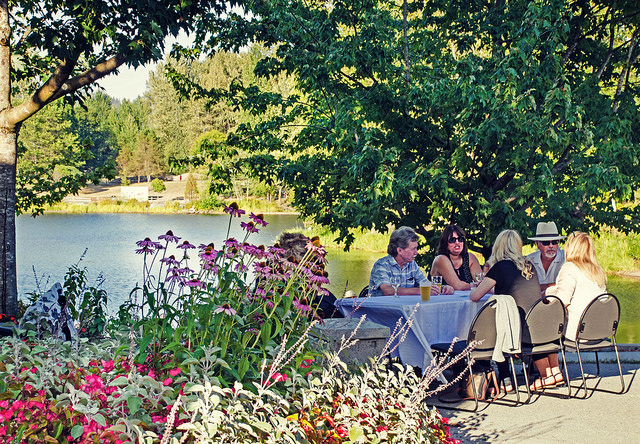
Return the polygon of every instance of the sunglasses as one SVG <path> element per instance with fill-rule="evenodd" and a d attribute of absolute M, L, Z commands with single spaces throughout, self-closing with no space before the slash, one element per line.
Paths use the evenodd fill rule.
<path fill-rule="evenodd" d="M 554 245 L 558 245 L 559 241 L 557 240 L 553 240 L 549 241 L 540 241 L 540 243 L 544 246 L 549 246 L 550 244 Z"/>
<path fill-rule="evenodd" d="M 448 243 L 452 244 L 458 242 L 463 243 L 465 242 L 465 238 L 463 237 L 458 237 L 452 236 L 448 238 Z"/>

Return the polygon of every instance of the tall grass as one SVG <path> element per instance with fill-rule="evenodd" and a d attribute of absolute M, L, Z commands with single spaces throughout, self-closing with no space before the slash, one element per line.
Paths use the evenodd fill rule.
<path fill-rule="evenodd" d="M 45 206 L 45 212 L 54 212 L 75 214 L 96 213 L 149 213 L 168 214 L 190 212 L 222 213 L 222 209 L 220 205 L 214 207 L 200 206 L 198 201 L 192 203 L 166 202 L 162 205 L 151 205 L 150 202 L 142 202 L 135 200 L 131 200 L 101 199 L 101 200 L 84 204 L 60 202 L 54 205 Z M 293 212 L 293 210 L 285 204 L 281 205 L 274 201 L 269 201 L 264 199 L 252 198 L 247 201 L 242 202 L 241 207 L 248 212 L 261 213 L 272 213 Z M 228 205 L 231 201 L 226 202 Z"/>
<path fill-rule="evenodd" d="M 598 260 L 601 265 L 607 273 L 615 273 L 631 271 L 640 268 L 640 235 L 636 233 L 624 234 L 619 232 L 615 229 L 609 228 L 604 228 L 597 234 L 593 236 Z"/>

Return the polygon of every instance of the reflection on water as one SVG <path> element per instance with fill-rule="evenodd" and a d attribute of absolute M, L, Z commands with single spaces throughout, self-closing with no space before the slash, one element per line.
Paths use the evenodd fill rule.
<path fill-rule="evenodd" d="M 157 215 L 135 214 L 86 214 L 82 215 L 48 214 L 35 218 L 25 215 L 17 217 L 17 266 L 19 295 L 23 297 L 36 288 L 34 273 L 41 281 L 40 288 L 46 291 L 54 282 L 62 282 L 69 266 L 77 262 L 87 247 L 87 253 L 81 265 L 87 268 L 91 283 L 100 272 L 106 277 L 104 286 L 111 300 L 110 306 L 112 310 L 126 300 L 130 292 L 140 280 L 143 260 L 141 256 L 134 253 L 136 241 L 149 237 L 155 239 L 169 230 L 196 245 L 213 242 L 218 245 L 225 238 L 230 218 L 225 215 Z M 370 271 L 375 261 L 386 254 L 357 251 L 345 252 L 339 249 L 330 248 L 327 255 L 330 284 L 327 288 L 340 298 L 346 289 L 353 290 L 357 294 L 368 282 Z M 617 338 L 620 343 L 640 343 L 640 302 L 637 296 L 640 292 L 640 280 L 609 275 L 608 290 L 618 296 L 623 309 Z M 295 215 L 265 215 L 268 226 L 249 238 L 250 243 L 272 245 L 284 229 L 304 228 Z M 231 235 L 241 240 L 245 235 L 240 226 L 240 219 L 234 218 L 231 225 Z"/>

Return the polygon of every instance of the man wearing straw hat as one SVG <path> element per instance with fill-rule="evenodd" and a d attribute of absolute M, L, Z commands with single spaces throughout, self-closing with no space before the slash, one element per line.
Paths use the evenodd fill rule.
<path fill-rule="evenodd" d="M 558 242 L 566 237 L 559 235 L 555 222 L 550 222 L 541 222 L 537 224 L 536 235 L 533 237 L 528 237 L 529 240 L 535 241 L 538 250 L 528 255 L 527 258 L 534 266 L 538 277 L 542 292 L 548 287 L 555 284 L 558 273 L 565 260 L 564 251 L 558 247 Z"/>

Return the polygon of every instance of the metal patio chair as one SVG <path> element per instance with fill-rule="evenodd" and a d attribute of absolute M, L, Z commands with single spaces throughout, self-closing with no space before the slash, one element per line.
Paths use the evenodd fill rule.
<path fill-rule="evenodd" d="M 618 299 L 612 293 L 605 293 L 594 298 L 584 310 L 579 321 L 577 334 L 575 340 L 564 338 L 565 350 L 575 350 L 578 356 L 582 380 L 581 384 L 576 392 L 576 398 L 582 387 L 586 392 L 582 398 L 586 398 L 588 393 L 581 352 L 595 352 L 597 368 L 597 377 L 600 373 L 598 351 L 613 347 L 615 352 L 620 376 L 621 388 L 620 393 L 624 393 L 625 386 L 618 349 L 615 337 L 618 326 L 620 314 L 620 307 Z"/>
<path fill-rule="evenodd" d="M 531 395 L 529 379 L 529 373 L 525 365 L 525 357 L 537 354 L 556 353 L 561 352 L 563 365 L 565 382 L 568 388 L 568 397 L 571 393 L 562 338 L 564 334 L 566 323 L 566 314 L 564 304 L 557 296 L 544 296 L 537 300 L 528 311 L 522 326 L 522 362 L 527 392 L 527 399 L 525 403 L 529 402 Z"/>

